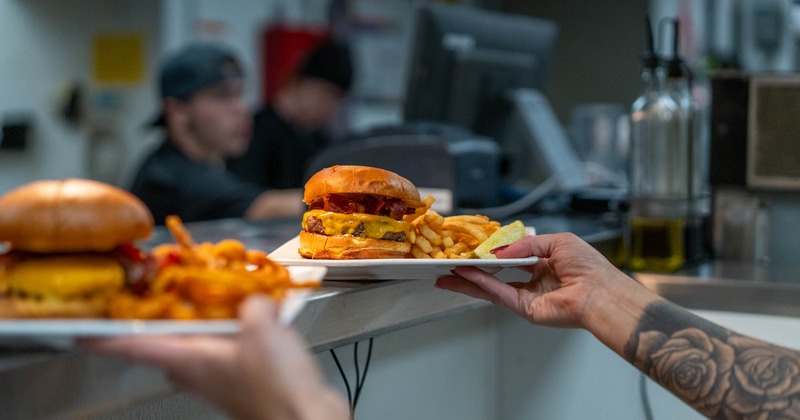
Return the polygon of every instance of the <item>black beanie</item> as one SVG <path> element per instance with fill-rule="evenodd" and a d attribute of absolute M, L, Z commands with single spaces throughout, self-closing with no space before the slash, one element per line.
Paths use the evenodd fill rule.
<path fill-rule="evenodd" d="M 353 68 L 350 51 L 346 45 L 335 42 L 324 42 L 311 50 L 306 56 L 299 67 L 298 74 L 309 77 L 321 79 L 329 82 L 339 87 L 346 93 L 352 85 L 353 77 Z"/>

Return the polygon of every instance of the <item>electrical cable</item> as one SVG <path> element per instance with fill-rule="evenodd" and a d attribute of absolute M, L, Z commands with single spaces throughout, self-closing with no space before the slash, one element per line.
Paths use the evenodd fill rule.
<path fill-rule="evenodd" d="M 356 375 L 355 391 L 355 395 L 353 401 L 353 406 L 355 406 L 355 401 L 358 395 L 358 391 L 361 386 L 361 382 L 359 369 L 358 348 L 359 342 L 355 342 L 354 345 L 353 355 L 355 371 Z"/>
<path fill-rule="evenodd" d="M 553 192 L 558 190 L 562 183 L 562 179 L 569 173 L 576 170 L 583 171 L 588 179 L 597 178 L 601 181 L 588 182 L 589 185 L 605 182 L 610 185 L 622 188 L 627 189 L 629 183 L 625 179 L 602 165 L 592 162 L 580 162 L 562 168 L 558 171 L 539 184 L 532 190 L 520 198 L 510 203 L 496 207 L 478 208 L 471 209 L 469 208 L 459 209 L 460 212 L 467 213 L 480 213 L 492 219 L 504 219 L 518 213 L 521 213 L 535 204 L 544 197 Z"/>
<path fill-rule="evenodd" d="M 645 416 L 645 420 L 653 420 L 654 418 L 647 391 L 646 386 L 646 382 L 647 378 L 644 373 L 640 373 L 639 390 L 640 394 L 640 398 Z"/>
<path fill-rule="evenodd" d="M 354 351 L 353 351 L 355 374 L 356 372 L 355 388 L 351 390 L 350 383 L 338 358 L 334 349 L 328 350 L 332 356 L 344 383 L 346 389 L 351 412 L 351 417 L 354 417 L 354 413 L 363 388 L 370 364 L 373 347 L 373 338 L 369 338 L 366 360 L 363 372 L 360 371 L 360 366 L 358 346 L 358 342 L 354 343 Z"/>
<path fill-rule="evenodd" d="M 333 348 L 329 350 L 329 351 L 333 358 L 337 367 L 342 378 L 347 391 L 348 401 L 352 412 L 353 402 L 350 385 L 346 375 L 345 374 L 340 362 Z"/>
<path fill-rule="evenodd" d="M 373 346 L 373 338 L 370 338 L 368 348 L 366 361 L 363 373 L 357 386 L 356 389 L 353 405 L 354 407 L 358 402 L 365 380 L 368 370 L 370 364 Z"/>

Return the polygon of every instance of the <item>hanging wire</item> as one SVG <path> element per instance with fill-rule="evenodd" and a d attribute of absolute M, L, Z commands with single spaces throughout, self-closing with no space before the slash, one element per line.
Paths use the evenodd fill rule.
<path fill-rule="evenodd" d="M 354 408 L 358 402 L 367 374 L 371 359 L 372 352 L 373 346 L 373 338 L 370 338 L 369 341 L 366 361 L 363 373 L 357 385 L 353 404 Z M 358 364 L 356 364 L 356 370 L 358 373 Z"/>
<path fill-rule="evenodd" d="M 358 351 L 359 342 L 356 342 L 354 345 L 353 355 L 355 371 L 356 375 L 355 394 L 353 401 L 353 405 L 355 408 L 356 401 L 358 396 L 358 392 L 361 386 L 361 381 L 359 369 L 359 360 L 358 356 L 359 352 Z"/>
<path fill-rule="evenodd" d="M 646 384 L 647 377 L 644 373 L 640 373 L 639 389 L 640 393 L 640 401 L 641 401 L 645 417 L 646 420 L 654 420 L 652 409 L 647 391 Z"/>
<path fill-rule="evenodd" d="M 368 371 L 371 359 L 373 347 L 373 338 L 369 338 L 366 360 L 363 372 L 361 372 L 359 359 L 358 342 L 354 343 L 353 359 L 356 376 L 355 383 L 355 390 L 351 389 L 350 383 L 338 358 L 334 349 L 328 350 L 332 356 L 346 388 L 348 400 L 352 417 L 354 418 L 355 409 L 359 400 Z"/>
<path fill-rule="evenodd" d="M 348 401 L 352 411 L 353 404 L 353 400 L 350 386 L 347 378 L 336 354 L 333 348 L 329 350 L 329 351 L 333 358 L 341 376 L 345 385 L 348 397 Z"/>

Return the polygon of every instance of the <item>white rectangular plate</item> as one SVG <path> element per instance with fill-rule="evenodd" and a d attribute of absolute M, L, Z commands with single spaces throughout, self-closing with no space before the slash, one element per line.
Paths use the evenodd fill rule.
<path fill-rule="evenodd" d="M 227 334 L 239 332 L 238 320 L 200 320 L 196 321 L 154 320 L 58 319 L 9 319 L 0 321 L 0 338 L 20 337 L 37 338 L 66 338 L 107 336 L 141 334 Z M 289 290 L 282 304 L 279 316 L 281 324 L 289 324 L 300 313 L 311 290 L 306 289 Z M 299 281 L 322 281 L 326 271 L 325 267 L 288 267 L 292 280 Z"/>
<path fill-rule="evenodd" d="M 514 259 L 420 259 L 413 258 L 399 259 L 330 260 L 314 260 L 301 257 L 298 252 L 299 246 L 299 235 L 284 244 L 270 254 L 270 258 L 287 266 L 304 266 L 327 267 L 326 280 L 413 280 L 428 279 L 432 281 L 440 276 L 450 274 L 450 270 L 459 266 L 474 266 L 496 272 L 503 268 L 535 264 L 537 257 Z"/>

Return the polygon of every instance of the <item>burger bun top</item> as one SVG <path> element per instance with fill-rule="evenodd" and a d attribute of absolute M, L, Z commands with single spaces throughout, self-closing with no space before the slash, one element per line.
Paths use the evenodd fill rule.
<path fill-rule="evenodd" d="M 105 183 L 82 179 L 36 181 L 11 191 L 0 198 L 0 241 L 8 241 L 13 249 L 40 253 L 63 252 L 100 252 L 109 251 L 122 244 L 127 244 L 150 237 L 153 229 L 153 216 L 144 203 L 131 193 Z"/>
<path fill-rule="evenodd" d="M 422 206 L 419 191 L 409 180 L 393 172 L 383 169 L 365 166 L 345 165 L 338 165 L 321 170 L 311 177 L 305 185 L 303 202 L 309 205 L 322 199 L 329 194 L 362 194 L 397 198 L 405 202 L 408 207 L 415 208 Z"/>

